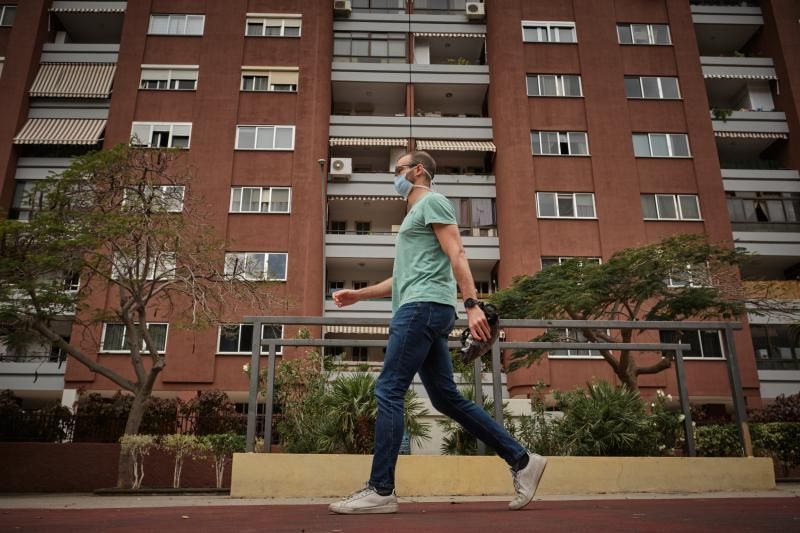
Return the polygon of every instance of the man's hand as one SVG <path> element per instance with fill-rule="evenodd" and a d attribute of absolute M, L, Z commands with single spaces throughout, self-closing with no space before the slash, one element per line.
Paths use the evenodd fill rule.
<path fill-rule="evenodd" d="M 484 312 L 478 305 L 468 309 L 467 308 L 468 326 L 474 339 L 482 343 L 491 337 L 491 329 Z"/>
<path fill-rule="evenodd" d="M 333 298 L 334 302 L 338 307 L 342 307 L 351 305 L 357 302 L 361 299 L 356 290 L 346 289 L 341 289 L 333 293 Z"/>

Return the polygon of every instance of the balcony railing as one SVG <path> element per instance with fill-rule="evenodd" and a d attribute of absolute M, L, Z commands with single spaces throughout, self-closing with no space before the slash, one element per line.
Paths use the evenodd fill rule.
<path fill-rule="evenodd" d="M 722 160 L 720 163 L 720 168 L 725 169 L 742 169 L 765 170 L 780 170 L 785 168 L 783 166 L 779 161 L 775 160 Z"/>

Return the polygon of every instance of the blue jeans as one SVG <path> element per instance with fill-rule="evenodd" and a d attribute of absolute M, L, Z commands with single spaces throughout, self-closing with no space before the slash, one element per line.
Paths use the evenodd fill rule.
<path fill-rule="evenodd" d="M 376 394 L 378 409 L 375 432 L 375 448 L 369 484 L 380 491 L 393 491 L 395 483 L 395 467 L 404 432 L 404 398 L 415 374 L 419 373 L 422 382 L 435 409 L 459 423 L 464 429 L 496 451 L 510 465 L 516 464 L 527 452 L 509 433 L 480 407 L 462 396 L 454 383 L 451 358 L 447 344 L 456 316 L 452 306 L 428 302 L 413 302 L 401 306 L 392 319 L 383 369 L 376 383 Z"/>

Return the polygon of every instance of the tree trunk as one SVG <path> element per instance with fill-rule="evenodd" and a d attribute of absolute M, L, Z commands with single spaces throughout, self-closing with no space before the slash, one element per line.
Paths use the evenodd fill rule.
<path fill-rule="evenodd" d="M 627 365 L 619 368 L 617 375 L 623 385 L 627 386 L 632 391 L 637 391 L 638 389 L 636 367 L 632 357 L 630 358 Z"/>
<path fill-rule="evenodd" d="M 135 394 L 127 420 L 124 434 L 129 435 L 138 434 L 145 410 L 145 403 L 150 395 L 150 391 L 139 389 Z M 126 454 L 120 453 L 118 464 L 117 488 L 132 488 L 134 483 L 133 472 L 133 462 L 130 454 Z"/>

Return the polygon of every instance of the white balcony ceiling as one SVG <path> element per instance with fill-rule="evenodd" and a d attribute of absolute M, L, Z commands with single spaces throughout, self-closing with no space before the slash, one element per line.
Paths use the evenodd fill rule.
<path fill-rule="evenodd" d="M 464 114 L 481 116 L 483 109 L 483 104 L 486 97 L 488 86 L 482 85 L 442 84 L 416 84 L 414 88 L 415 94 L 415 107 L 425 112 L 439 112 L 449 115 L 456 115 Z"/>
<path fill-rule="evenodd" d="M 754 24 L 695 24 L 695 29 L 699 48 L 701 55 L 732 55 L 732 51 L 740 51 L 758 30 L 762 26 Z"/>
<path fill-rule="evenodd" d="M 354 113 L 360 115 L 383 115 L 390 116 L 400 113 L 405 114 L 405 94 L 406 88 L 404 84 L 388 83 L 373 83 L 336 81 L 332 83 L 332 89 L 333 107 L 332 114 L 337 115 L 342 114 L 346 115 Z"/>

